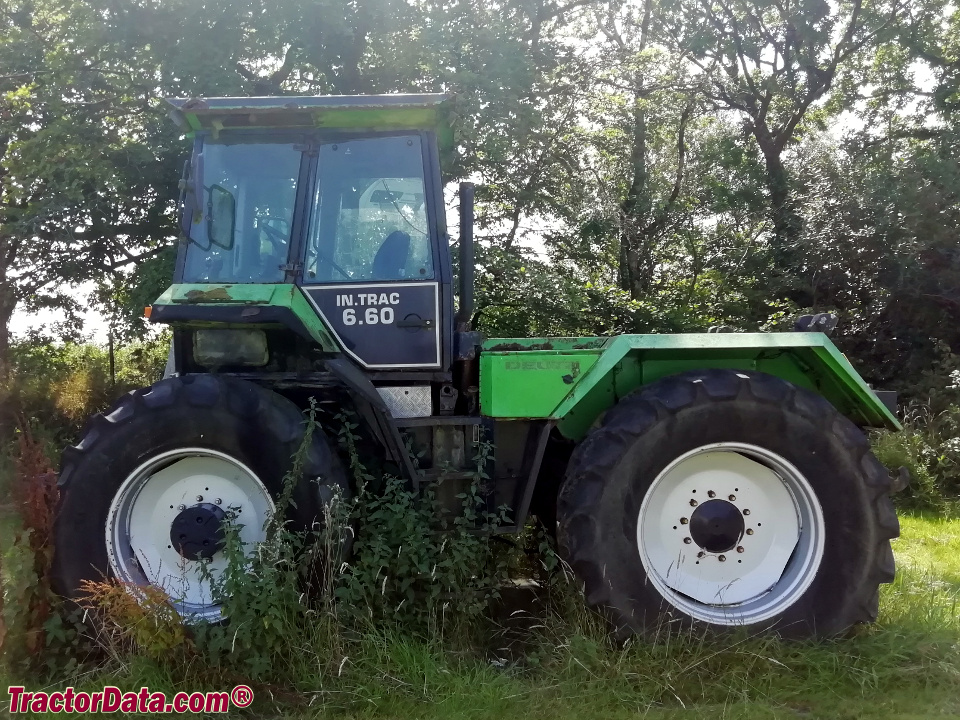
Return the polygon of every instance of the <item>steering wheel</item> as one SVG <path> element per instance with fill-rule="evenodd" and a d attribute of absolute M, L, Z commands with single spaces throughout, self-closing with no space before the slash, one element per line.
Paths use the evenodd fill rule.
<path fill-rule="evenodd" d="M 258 219 L 258 229 L 263 230 L 267 237 L 273 245 L 275 250 L 280 251 L 285 244 L 289 241 L 289 230 L 284 232 L 269 224 L 265 221 L 275 221 L 281 224 L 287 224 L 287 219 L 274 216 L 265 216 Z M 315 249 L 313 251 L 318 262 L 321 260 L 329 264 L 347 280 L 354 280 L 352 276 L 331 258 Z"/>

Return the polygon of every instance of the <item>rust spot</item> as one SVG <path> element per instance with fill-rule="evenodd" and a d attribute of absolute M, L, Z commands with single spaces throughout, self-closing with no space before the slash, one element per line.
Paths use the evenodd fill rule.
<path fill-rule="evenodd" d="M 549 350 L 553 350 L 554 348 L 553 344 L 549 342 L 538 344 L 524 345 L 520 343 L 502 343 L 488 348 L 489 351 L 526 351 Z"/>
<path fill-rule="evenodd" d="M 216 287 L 209 290 L 191 290 L 186 293 L 185 297 L 188 301 L 200 303 L 207 302 L 229 301 L 233 300 L 225 287 Z"/>
<path fill-rule="evenodd" d="M 581 343 L 577 343 L 572 346 L 572 349 L 597 349 L 603 347 L 607 340 L 607 338 L 598 338 L 596 339 Z"/>

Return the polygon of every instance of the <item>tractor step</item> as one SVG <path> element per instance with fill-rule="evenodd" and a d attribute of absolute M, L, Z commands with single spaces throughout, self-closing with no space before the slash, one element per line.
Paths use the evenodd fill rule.
<path fill-rule="evenodd" d="M 428 470 L 420 477 L 421 482 L 439 482 L 445 480 L 473 480 L 476 476 L 476 471 L 442 471 Z"/>
<path fill-rule="evenodd" d="M 477 416 L 452 416 L 434 416 L 411 418 L 396 418 L 395 422 L 398 427 L 424 427 L 442 425 L 479 425 L 483 423 L 484 418 Z"/>

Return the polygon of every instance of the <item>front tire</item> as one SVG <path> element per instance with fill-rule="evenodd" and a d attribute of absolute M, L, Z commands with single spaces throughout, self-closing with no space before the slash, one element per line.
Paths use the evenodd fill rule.
<path fill-rule="evenodd" d="M 830 636 L 877 617 L 879 583 L 892 581 L 895 569 L 889 540 L 900 533 L 890 497 L 890 475 L 874 457 L 863 433 L 819 395 L 769 375 L 744 371 L 710 370 L 684 373 L 650 384 L 618 403 L 575 451 L 558 501 L 560 542 L 571 565 L 583 582 L 589 604 L 606 608 L 621 635 L 655 628 L 665 620 L 720 629 L 771 630 L 786 636 Z"/>
<path fill-rule="evenodd" d="M 59 481 L 61 498 L 55 525 L 53 575 L 54 590 L 67 598 L 81 599 L 83 583 L 112 577 L 130 585 L 154 585 L 166 591 L 178 612 L 188 620 L 221 620 L 221 609 L 212 596 L 209 577 L 221 571 L 226 562 L 219 548 L 228 518 L 235 518 L 242 542 L 249 547 L 265 538 L 264 527 L 273 514 L 305 432 L 304 418 L 292 401 L 252 383 L 222 376 L 196 375 L 165 379 L 151 387 L 129 393 L 107 414 L 94 416 L 78 445 L 65 449 Z M 323 505 L 350 493 L 342 466 L 318 427 L 315 431 L 289 505 L 283 511 L 292 528 L 305 530 L 324 520 Z M 200 572 L 201 563 L 209 561 L 209 574 Z"/>

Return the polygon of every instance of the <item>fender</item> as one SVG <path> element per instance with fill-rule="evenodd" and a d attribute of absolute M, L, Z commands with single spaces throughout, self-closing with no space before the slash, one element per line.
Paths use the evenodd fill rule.
<path fill-rule="evenodd" d="M 496 339 L 484 342 L 480 367 L 480 398 L 482 414 L 500 418 L 545 418 L 558 420 L 557 428 L 563 436 L 575 441 L 583 437 L 602 413 L 631 391 L 666 376 L 689 370 L 719 368 L 751 370 L 767 373 L 819 393 L 859 426 L 902 428 L 895 415 L 887 408 L 828 337 L 818 332 L 794 332 L 786 333 L 709 333 L 634 335 L 598 338 Z"/>

